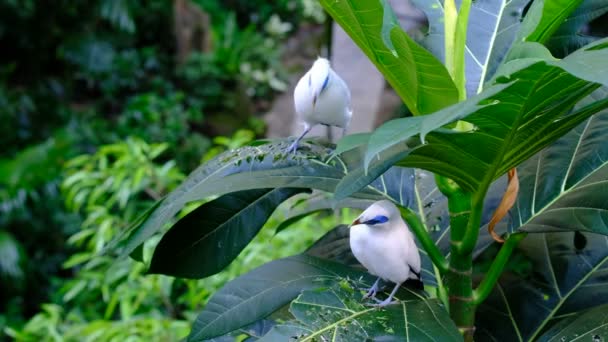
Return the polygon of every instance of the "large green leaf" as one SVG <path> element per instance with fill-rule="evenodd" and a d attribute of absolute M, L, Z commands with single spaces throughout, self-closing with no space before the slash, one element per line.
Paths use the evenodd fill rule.
<path fill-rule="evenodd" d="M 548 342 L 556 342 L 580 340 L 583 341 L 602 342 L 604 337 L 608 336 L 608 305 L 601 305 L 565 319 L 557 324 L 539 338 L 539 341 Z"/>
<path fill-rule="evenodd" d="M 400 28 L 395 16 L 387 0 L 369 0 L 347 1 L 321 0 L 320 2 L 329 14 L 339 23 L 355 42 L 383 74 L 399 95 L 410 110 L 414 115 L 431 113 L 454 103 L 458 101 L 458 94 L 455 86 L 444 65 L 428 51 L 416 43 Z"/>
<path fill-rule="evenodd" d="M 509 226 L 510 231 L 519 230 L 530 232 L 539 232 L 581 230 L 608 235 L 608 153 L 608 110 L 604 110 L 578 126 L 551 146 L 537 154 L 518 168 L 520 187 L 518 199 L 511 212 L 512 219 Z M 605 88 L 600 88 L 585 100 L 581 105 L 606 98 L 608 93 Z"/>
<path fill-rule="evenodd" d="M 383 173 L 394 164 L 395 158 L 401 159 L 401 149 L 393 147 L 401 145 L 412 148 L 412 142 L 408 142 L 409 139 L 418 134 L 424 135 L 445 125 L 463 118 L 470 114 L 483 108 L 489 108 L 497 103 L 491 101 L 492 97 L 504 90 L 508 85 L 501 84 L 494 86 L 483 93 L 473 97 L 468 100 L 449 107 L 432 114 L 416 117 L 410 117 L 392 120 L 387 122 L 375 130 L 367 142 L 367 149 L 365 157 L 365 176 L 369 175 L 374 178 Z M 339 187 L 337 194 L 338 198 L 342 197 L 341 192 L 347 189 L 341 189 L 344 184 L 354 185 L 350 178 L 346 178 Z M 371 172 L 369 171 L 371 163 L 374 162 Z"/>
<path fill-rule="evenodd" d="M 273 261 L 251 271 L 231 281 L 212 296 L 205 308 L 197 318 L 187 341 L 200 341 L 222 335 L 266 317 L 298 296 L 302 290 L 320 288 L 339 282 L 344 278 L 357 279 L 361 278 L 365 280 L 365 285 L 369 286 L 373 280 L 371 276 L 363 272 L 355 270 L 347 266 L 305 255 L 300 255 Z"/>
<path fill-rule="evenodd" d="M 608 12 L 608 0 L 584 0 L 581 4 L 561 25 L 546 43 L 551 52 L 558 57 L 563 57 L 575 50 L 600 38 L 588 35 L 583 32 L 584 27 L 592 21 Z"/>
<path fill-rule="evenodd" d="M 233 192 L 252 189 L 290 187 L 301 188 L 310 188 L 332 192 L 340 180 L 353 169 L 358 169 L 362 162 L 363 154 L 362 149 L 354 149 L 340 156 L 330 156 L 330 149 L 319 145 L 312 145 L 294 155 L 286 156 L 284 151 L 289 142 L 280 142 L 253 147 L 245 147 L 219 156 L 212 161 L 198 168 L 175 190 L 166 197 L 153 211 L 132 227 L 121 237 L 117 247 L 122 249 L 123 255 L 127 255 L 148 238 L 159 231 L 167 224 L 172 223 L 174 217 L 187 203 Z M 378 199 L 387 198 L 408 207 L 413 200 L 413 170 L 396 167 L 386 172 L 373 182 L 354 195 L 359 198 Z M 400 184 L 387 188 L 386 184 Z"/>
<path fill-rule="evenodd" d="M 197 208 L 178 221 L 163 237 L 155 249 L 148 273 L 159 273 L 178 277 L 191 278 L 201 278 L 212 275 L 220 271 L 228 265 L 258 233 L 277 206 L 288 198 L 306 190 L 299 188 L 279 188 L 275 189 L 257 189 L 241 191 L 227 194 L 215 200 L 208 202 Z"/>
<path fill-rule="evenodd" d="M 516 203 L 505 218 L 496 226 L 495 231 L 499 234 L 521 230 L 529 232 L 554 232 L 572 230 L 580 230 L 606 234 L 606 226 L 604 222 L 590 223 L 588 218 L 604 216 L 606 206 L 602 205 L 599 187 L 582 185 L 593 183 L 593 179 L 606 179 L 608 174 L 605 170 L 606 165 L 605 161 L 608 157 L 608 145 L 604 136 L 608 122 L 608 110 L 596 114 L 548 147 L 518 166 L 518 171 L 520 186 Z M 495 240 L 488 234 L 487 227 L 482 225 L 476 249 L 476 254 L 481 253 Z M 606 88 L 602 87 L 580 102 L 575 108 L 581 108 L 590 103 L 608 96 Z M 580 194 L 584 194 L 585 199 L 578 201 Z M 574 218 L 568 218 L 569 213 Z M 600 181 L 600 187 L 604 184 Z M 490 195 L 495 192 L 491 190 Z"/>
<path fill-rule="evenodd" d="M 608 302 L 608 288 L 605 284 L 608 271 L 608 237 L 595 234 L 574 232 L 575 233 L 554 233 L 530 234 L 520 244 L 519 249 L 532 263 L 534 272 L 525 278 L 505 274 L 488 299 L 478 309 L 476 325 L 480 341 L 489 339 L 511 341 L 527 341 L 535 339 L 546 329 L 563 318 L 577 313 L 582 310 Z"/>
<path fill-rule="evenodd" d="M 524 8 L 530 0 L 498 0 L 494 1 L 474 1 L 471 6 L 468 23 L 465 51 L 466 82 L 467 94 L 470 96 L 481 92 L 485 83 L 492 78 L 498 66 L 505 57 L 517 34 Z M 444 13 L 443 0 L 413 0 L 414 4 L 426 14 L 430 25 L 429 30 L 423 41 L 423 45 L 429 49 L 440 60 L 444 60 L 445 34 L 443 21 Z"/>
<path fill-rule="evenodd" d="M 355 289 L 350 282 L 343 281 L 326 289 L 305 291 L 290 305 L 290 311 L 296 319 L 276 326 L 259 341 L 289 341 L 295 336 L 298 341 L 403 341 L 462 341 L 462 337 L 444 308 L 435 300 L 429 300 L 421 296 L 408 299 L 403 298 L 398 305 L 392 305 L 381 310 L 361 304 L 361 296 L 355 294 Z"/>
<path fill-rule="evenodd" d="M 572 107 L 599 86 L 596 82 L 608 84 L 607 68 L 605 62 L 608 57 L 607 40 L 603 39 L 572 54 L 563 60 L 552 62 L 536 62 L 508 76 L 509 86 L 488 99 L 493 105 L 482 106 L 464 117 L 458 117 L 476 126 L 472 132 L 434 131 L 426 135 L 426 143 L 412 149 L 403 144 L 390 146 L 400 148 L 390 153 L 405 156 L 397 165 L 421 168 L 444 175 L 458 182 L 463 188 L 473 191 L 502 175 L 563 135 L 593 114 L 608 107 L 608 99 L 601 99 L 571 113 Z M 385 145 L 395 137 L 385 136 L 381 130 L 377 139 L 372 135 L 368 152 L 378 150 L 374 145 Z M 467 103 L 463 102 L 446 109 L 444 115 L 447 119 Z M 354 187 L 339 195 L 346 196 L 358 188 Z M 507 81 L 507 76 L 498 78 L 500 82 Z M 427 132 L 422 125 L 421 136 Z M 363 181 L 357 185 L 366 185 Z M 453 120 L 446 119 L 447 124 Z M 567 72 L 575 73 L 576 77 Z"/>
<path fill-rule="evenodd" d="M 557 31 L 562 24 L 580 5 L 583 0 L 535 0 L 529 10 L 524 20 L 520 31 L 518 34 L 518 41 L 524 41 L 544 43 Z"/>

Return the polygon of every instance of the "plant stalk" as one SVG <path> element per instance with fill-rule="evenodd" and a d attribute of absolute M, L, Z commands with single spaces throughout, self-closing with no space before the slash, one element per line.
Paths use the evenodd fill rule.
<path fill-rule="evenodd" d="M 475 291 L 474 289 L 473 296 L 475 305 L 480 305 L 489 295 L 492 291 L 496 283 L 503 271 L 514 249 L 518 244 L 528 233 L 516 233 L 510 235 L 502 246 L 498 254 L 492 263 L 484 278 Z"/>
<path fill-rule="evenodd" d="M 475 314 L 476 306 L 474 302 L 472 283 L 472 251 L 463 253 L 459 247 L 466 234 L 472 214 L 471 207 L 471 194 L 463 190 L 454 182 L 442 176 L 436 176 L 436 182 L 440 191 L 447 197 L 450 219 L 450 229 L 451 251 L 448 270 L 445 274 L 445 283 L 448 291 L 449 307 L 450 316 L 463 335 L 465 341 L 472 341 L 474 332 Z"/>

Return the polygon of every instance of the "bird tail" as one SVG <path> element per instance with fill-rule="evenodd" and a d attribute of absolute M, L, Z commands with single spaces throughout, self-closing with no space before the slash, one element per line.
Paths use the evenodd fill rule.
<path fill-rule="evenodd" d="M 404 282 L 404 286 L 405 286 L 410 289 L 419 290 L 424 290 L 424 283 L 419 279 L 413 279 L 411 278 Z"/>

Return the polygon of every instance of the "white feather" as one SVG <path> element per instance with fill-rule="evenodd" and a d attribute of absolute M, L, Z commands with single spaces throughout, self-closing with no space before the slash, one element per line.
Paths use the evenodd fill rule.
<path fill-rule="evenodd" d="M 378 216 L 387 216 L 388 222 L 373 225 L 363 224 L 356 224 L 351 227 L 350 234 L 350 244 L 352 252 L 357 259 L 371 274 L 392 282 L 398 284 L 405 282 L 408 278 L 419 278 L 413 273 L 420 274 L 421 264 L 420 256 L 413 235 L 401 217 L 399 211 L 394 204 L 389 201 L 384 200 L 375 203 L 363 212 L 355 222 L 366 222 Z"/>
<path fill-rule="evenodd" d="M 349 125 L 352 114 L 350 107 L 350 90 L 344 81 L 331 69 L 329 61 L 327 59 L 319 57 L 308 72 L 299 80 L 294 91 L 294 101 L 296 113 L 305 124 L 311 127 L 318 124 L 334 126 L 345 128 Z"/>

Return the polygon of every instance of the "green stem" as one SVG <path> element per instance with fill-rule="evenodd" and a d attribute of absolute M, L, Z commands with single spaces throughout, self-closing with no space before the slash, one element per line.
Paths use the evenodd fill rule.
<path fill-rule="evenodd" d="M 473 299 L 472 278 L 472 252 L 464 253 L 458 248 L 467 232 L 469 222 L 471 218 L 471 194 L 463 190 L 454 182 L 441 176 L 436 176 L 436 182 L 440 191 L 447 197 L 450 217 L 450 229 L 451 251 L 448 270 L 445 276 L 445 283 L 448 291 L 449 307 L 450 316 L 463 335 L 465 341 L 472 341 L 474 330 L 475 314 L 476 306 Z"/>
<path fill-rule="evenodd" d="M 474 291 L 473 296 L 475 305 L 479 305 L 488 297 L 495 285 L 510 257 L 514 249 L 518 244 L 528 233 L 516 233 L 510 235 L 502 246 L 498 254 L 492 263 L 484 278 L 477 288 Z"/>
<path fill-rule="evenodd" d="M 417 237 L 422 246 L 429 256 L 434 265 L 438 268 L 441 274 L 445 273 L 448 268 L 448 263 L 431 238 L 426 228 L 417 215 L 409 208 L 399 207 L 401 215 L 407 223 L 409 227 Z"/>
<path fill-rule="evenodd" d="M 464 229 L 464 233 L 462 237 L 458 242 L 454 242 L 455 247 L 458 249 L 459 253 L 468 254 L 472 252 L 477 242 L 481 223 L 481 219 L 483 211 L 483 204 L 486 192 L 486 189 L 479 189 L 471 201 L 470 214 L 466 228 Z"/>

